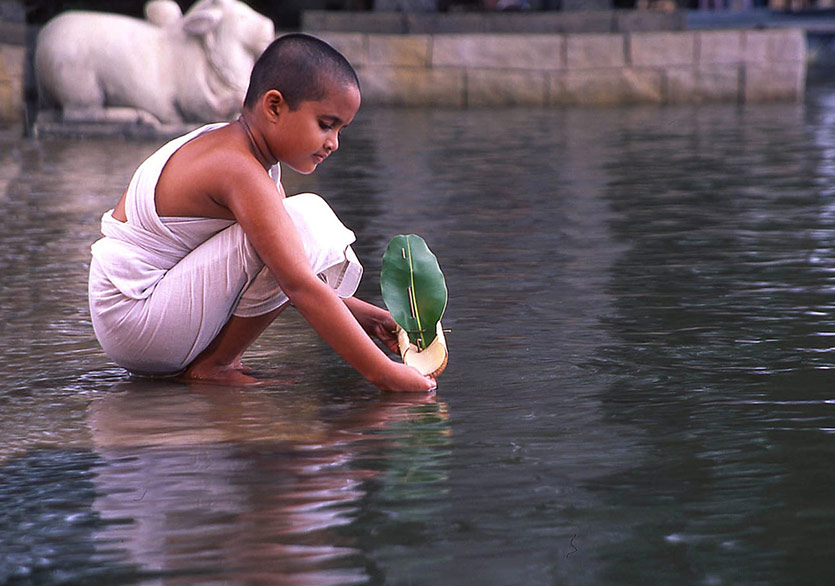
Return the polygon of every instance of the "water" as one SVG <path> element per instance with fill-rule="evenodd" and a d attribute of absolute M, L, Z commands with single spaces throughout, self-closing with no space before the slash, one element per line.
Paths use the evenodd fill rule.
<path fill-rule="evenodd" d="M 367 271 L 360 295 L 378 303 L 380 256 L 395 233 L 421 233 L 439 258 L 452 294 L 445 319 L 452 356 L 436 397 L 379 394 L 323 345 L 297 315 L 284 314 L 249 354 L 251 365 L 279 371 L 280 382 L 258 388 L 201 387 L 130 379 L 103 356 L 92 334 L 84 296 L 89 244 L 97 237 L 99 215 L 120 195 L 134 167 L 158 145 L 153 142 L 0 139 L 0 584 L 637 584 L 830 584 L 835 546 L 835 389 L 835 88 L 816 87 L 802 104 L 575 110 L 364 110 L 347 131 L 340 152 L 311 177 L 287 174 L 288 192 L 315 191 L 326 195 L 343 220 L 361 236 L 357 249 Z"/>

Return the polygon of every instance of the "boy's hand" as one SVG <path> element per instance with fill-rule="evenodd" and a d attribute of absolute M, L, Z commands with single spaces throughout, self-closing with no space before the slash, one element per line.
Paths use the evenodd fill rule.
<path fill-rule="evenodd" d="M 366 333 L 378 339 L 394 353 L 399 355 L 399 350 L 396 333 L 397 325 L 388 311 L 356 298 L 350 298 L 342 300 Z M 369 377 L 380 390 L 394 391 L 432 392 L 436 390 L 437 384 L 436 380 L 429 376 L 425 376 L 411 366 L 391 361 L 385 367 Z"/>
<path fill-rule="evenodd" d="M 389 391 L 434 392 L 437 388 L 437 383 L 435 379 L 430 376 L 424 376 L 414 368 L 404 364 L 392 362 L 388 371 L 385 375 L 373 382 L 382 390 Z"/>
<path fill-rule="evenodd" d="M 394 353 L 399 354 L 399 350 L 396 333 L 397 325 L 388 311 L 353 297 L 344 300 L 346 305 L 362 327 L 369 335 L 378 339 L 388 348 Z"/>
<path fill-rule="evenodd" d="M 389 320 L 383 321 L 379 321 L 374 323 L 369 334 L 377 338 L 392 352 L 396 354 L 399 354 L 399 349 L 396 331 L 397 326 L 394 321 L 389 315 Z"/>

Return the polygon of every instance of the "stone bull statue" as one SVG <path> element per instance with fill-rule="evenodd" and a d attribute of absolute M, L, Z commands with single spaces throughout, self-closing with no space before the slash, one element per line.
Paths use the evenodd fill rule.
<path fill-rule="evenodd" d="M 59 107 L 67 121 L 139 121 L 153 125 L 217 121 L 234 117 L 241 107 L 254 61 L 275 37 L 273 23 L 238 0 L 200 0 L 183 15 L 174 0 L 153 0 L 145 5 L 146 20 L 106 13 L 68 12 L 51 19 L 38 36 L 35 58 L 35 67 L 43 103 Z"/>

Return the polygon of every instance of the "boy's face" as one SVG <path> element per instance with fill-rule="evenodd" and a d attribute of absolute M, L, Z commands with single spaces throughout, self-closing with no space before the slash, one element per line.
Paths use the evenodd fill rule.
<path fill-rule="evenodd" d="M 304 174 L 312 173 L 325 158 L 338 149 L 340 133 L 353 119 L 360 105 L 361 98 L 358 88 L 352 85 L 339 85 L 331 88 L 326 97 L 318 101 L 303 101 L 296 110 L 290 110 L 285 101 L 270 141 L 270 146 L 275 157 L 298 172 Z"/>

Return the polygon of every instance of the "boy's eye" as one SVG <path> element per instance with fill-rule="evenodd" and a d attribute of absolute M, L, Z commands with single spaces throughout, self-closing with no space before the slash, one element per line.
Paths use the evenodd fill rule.
<path fill-rule="evenodd" d="M 334 126 L 332 123 L 329 123 L 324 121 L 320 121 L 319 124 L 321 129 L 324 130 L 329 130 L 327 131 L 333 130 Z"/>

